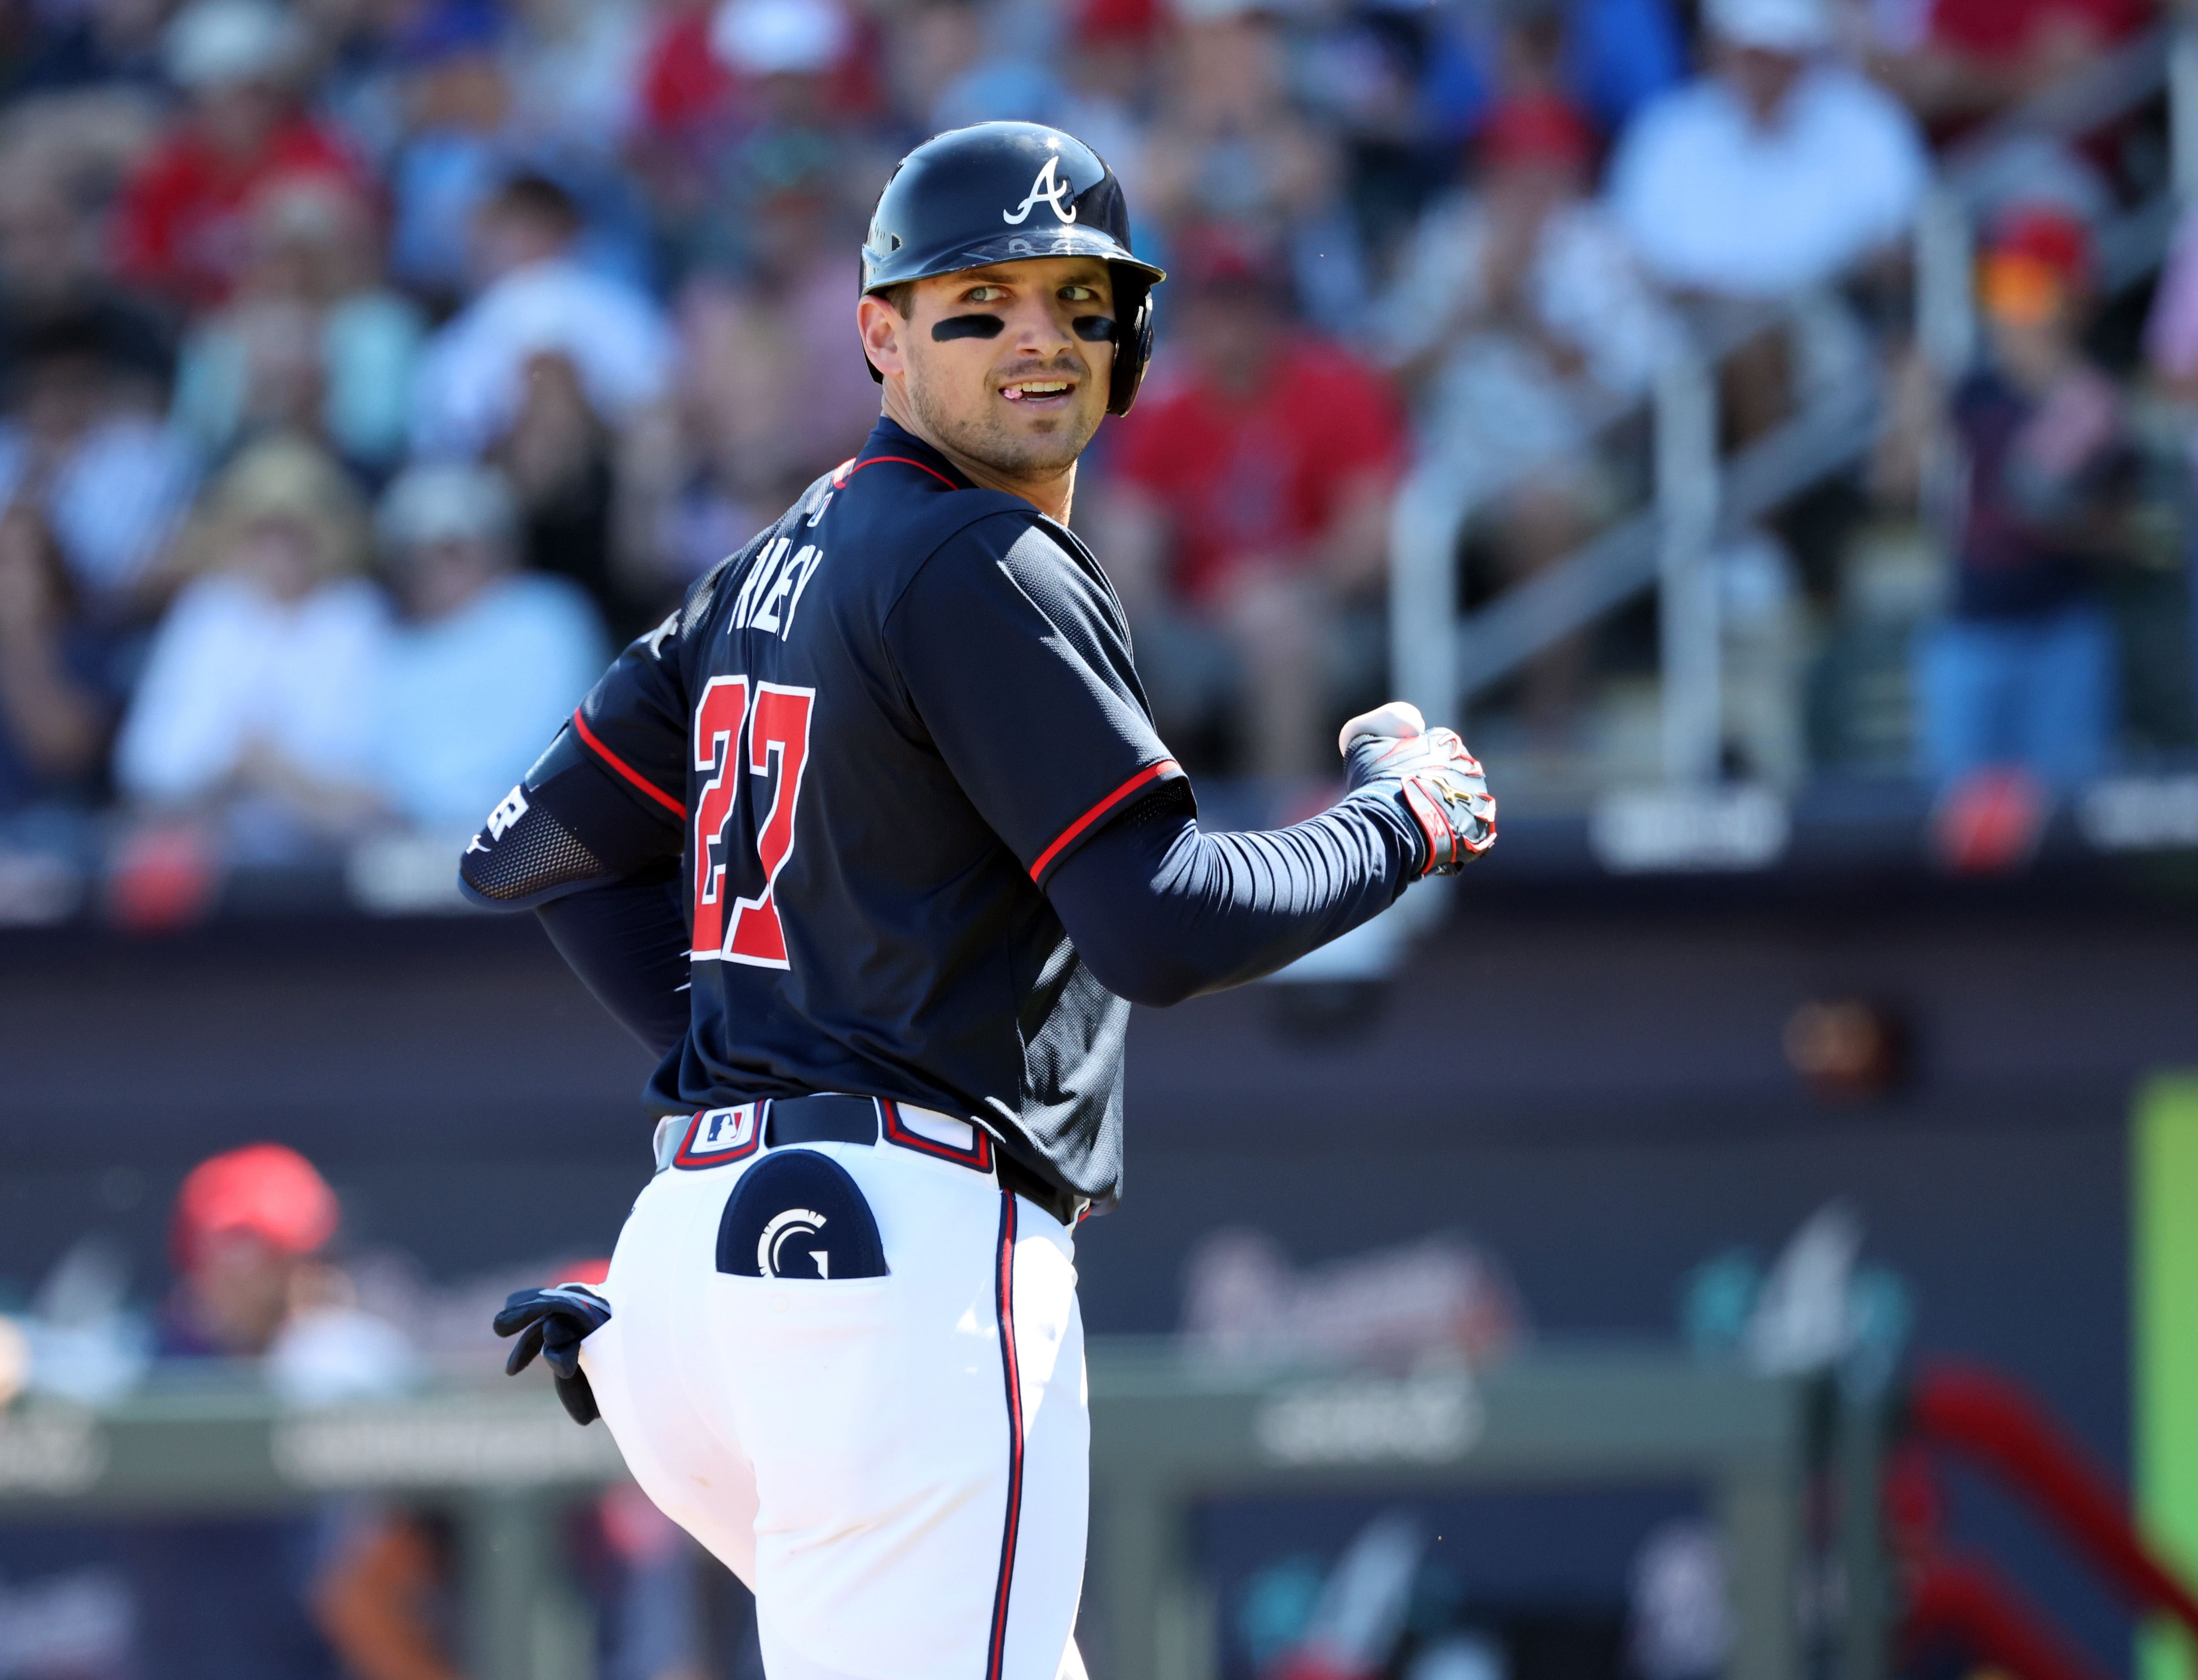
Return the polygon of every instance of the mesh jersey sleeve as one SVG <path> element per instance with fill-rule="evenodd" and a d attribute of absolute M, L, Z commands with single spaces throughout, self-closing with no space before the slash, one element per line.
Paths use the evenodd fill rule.
<path fill-rule="evenodd" d="M 688 707 L 681 659 L 683 628 L 697 615 L 691 602 L 654 631 L 631 642 L 583 700 L 572 721 L 579 741 L 590 755 L 640 798 L 683 825 Z"/>
<path fill-rule="evenodd" d="M 699 582 L 683 607 L 625 649 L 590 692 L 526 776 L 488 817 L 460 860 L 460 884 L 472 899 L 491 908 L 533 908 L 588 885 L 623 878 L 679 854 L 684 834 L 685 684 L 680 660 L 683 634 L 706 609 L 717 570 Z"/>
<path fill-rule="evenodd" d="M 1166 782 L 1188 782 L 1152 726 L 1119 606 L 1096 562 L 1034 519 L 1003 513 L 962 529 L 921 567 L 886 619 L 886 642 L 922 724 L 968 798 L 1041 886 L 1061 861 L 1131 800 Z"/>
<path fill-rule="evenodd" d="M 626 878 L 677 859 L 684 828 L 668 813 L 646 800 L 581 743 L 574 724 L 568 724 L 510 793 L 491 811 L 460 858 L 460 887 L 473 901 L 490 909 L 533 909 L 585 887 Z"/>

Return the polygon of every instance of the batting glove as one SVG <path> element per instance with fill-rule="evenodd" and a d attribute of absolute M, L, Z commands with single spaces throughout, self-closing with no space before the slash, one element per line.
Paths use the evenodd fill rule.
<path fill-rule="evenodd" d="M 539 1354 L 551 1371 L 559 1399 L 576 1422 L 586 1426 L 600 1415 L 589 1381 L 577 1362 L 581 1342 L 613 1316 L 608 1303 L 583 1285 L 567 1284 L 551 1288 L 514 1292 L 492 1322 L 498 1337 L 519 1336 L 506 1363 L 507 1375 L 517 1375 Z"/>
<path fill-rule="evenodd" d="M 1350 741 L 1346 751 L 1348 788 L 1384 796 L 1403 809 L 1423 840 L 1418 875 L 1451 875 L 1487 852 L 1496 840 L 1496 801 L 1487 788 L 1483 769 L 1453 730 L 1441 728 L 1408 736 L 1360 735 Z"/>

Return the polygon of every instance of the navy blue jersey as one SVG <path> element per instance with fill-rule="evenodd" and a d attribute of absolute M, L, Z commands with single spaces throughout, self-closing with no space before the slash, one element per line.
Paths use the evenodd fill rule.
<path fill-rule="evenodd" d="M 1188 784 L 1152 727 L 1119 600 L 1079 538 L 1017 497 L 976 487 L 921 439 L 882 420 L 859 456 L 810 488 L 778 523 L 698 581 L 678 613 L 628 648 L 579 708 L 573 727 L 586 749 L 662 822 L 665 853 L 677 846 L 691 930 L 689 1030 L 651 1082 L 651 1105 L 666 1113 L 813 1091 L 884 1096 L 975 1119 L 1048 1179 L 1100 1200 L 1119 1179 L 1122 1060 L 1128 1006 L 1091 977 L 1042 890 L 1052 872 L 1113 815 L 1161 790 L 1189 801 Z"/>

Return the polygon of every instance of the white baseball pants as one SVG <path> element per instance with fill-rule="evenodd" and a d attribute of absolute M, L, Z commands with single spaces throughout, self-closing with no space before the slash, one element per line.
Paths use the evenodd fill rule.
<path fill-rule="evenodd" d="M 584 1343 L 580 1358 L 606 1421 L 641 1488 L 755 1592 L 763 1661 L 770 1680 L 1083 1680 L 1072 1636 L 1084 1572 L 1089 1492 L 1089 1418 L 1072 1232 L 1048 1212 L 1001 1189 L 994 1172 L 891 1142 L 801 1144 L 844 1166 L 874 1213 L 890 1275 L 835 1281 L 730 1276 L 716 1269 L 719 1223 L 731 1190 L 770 1150 L 724 1164 L 662 1169 L 636 1202 L 601 1288 L 614 1316 Z M 974 1138 L 968 1122 L 904 1107 L 898 1111 L 933 1136 Z"/>

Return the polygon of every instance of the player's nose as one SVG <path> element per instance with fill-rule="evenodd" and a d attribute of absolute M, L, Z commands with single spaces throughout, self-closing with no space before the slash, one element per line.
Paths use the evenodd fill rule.
<path fill-rule="evenodd" d="M 1026 298 L 1011 316 L 1007 340 L 1020 356 L 1051 357 L 1073 347 L 1075 340 L 1069 316 L 1056 300 L 1039 295 Z"/>

